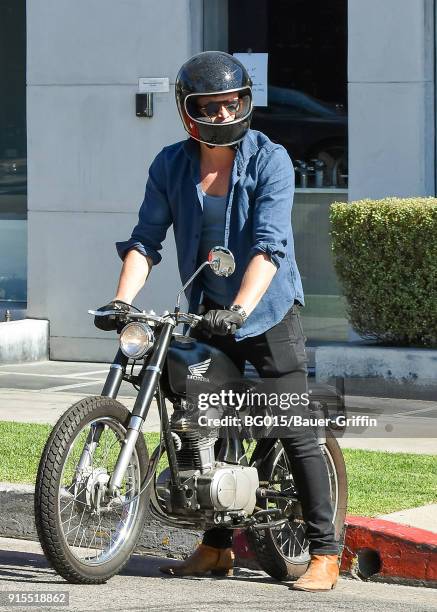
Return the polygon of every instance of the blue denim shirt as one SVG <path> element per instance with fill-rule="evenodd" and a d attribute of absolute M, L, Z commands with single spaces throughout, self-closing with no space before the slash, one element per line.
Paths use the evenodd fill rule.
<path fill-rule="evenodd" d="M 280 321 L 292 305 L 295 299 L 304 304 L 302 284 L 295 259 L 291 220 L 291 214 L 294 191 L 294 169 L 286 150 L 280 145 L 272 143 L 261 131 L 249 130 L 238 146 L 231 176 L 230 188 L 226 211 L 223 245 L 231 250 L 235 257 L 236 271 L 227 279 L 234 297 L 239 290 L 244 273 L 251 258 L 258 253 L 266 253 L 278 269 L 264 295 L 243 326 L 234 334 L 237 340 L 261 334 Z M 151 163 L 144 199 L 139 212 L 139 220 L 129 240 L 115 243 L 121 259 L 133 248 L 152 259 L 154 266 L 161 261 L 160 251 L 168 228 L 173 224 L 181 280 L 184 284 L 195 270 L 201 232 L 203 203 L 200 176 L 199 144 L 191 138 L 164 148 Z M 198 278 L 185 290 L 190 312 L 196 312 L 201 301 L 202 287 Z"/>

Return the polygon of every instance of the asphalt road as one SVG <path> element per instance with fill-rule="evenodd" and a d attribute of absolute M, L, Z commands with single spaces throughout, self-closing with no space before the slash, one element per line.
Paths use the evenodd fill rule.
<path fill-rule="evenodd" d="M 307 593 L 290 590 L 290 583 L 277 583 L 261 572 L 236 568 L 234 577 L 223 579 L 201 578 L 171 578 L 160 574 L 158 567 L 163 559 L 135 556 L 121 575 L 113 577 L 106 585 L 90 586 L 68 584 L 49 568 L 38 544 L 25 541 L 0 538 L 0 599 L 5 597 L 5 592 L 44 592 L 65 591 L 69 592 L 69 607 L 39 607 L 38 610 L 67 610 L 82 611 L 103 610 L 132 611 L 136 610 L 161 611 L 167 610 L 212 612 L 237 610 L 245 612 L 275 610 L 348 611 L 381 610 L 385 612 L 406 611 L 410 612 L 437 610 L 437 592 L 433 589 L 340 579 L 335 590 L 327 593 Z M 30 610 L 20 606 L 11 607 L 7 605 L 4 610 Z"/>

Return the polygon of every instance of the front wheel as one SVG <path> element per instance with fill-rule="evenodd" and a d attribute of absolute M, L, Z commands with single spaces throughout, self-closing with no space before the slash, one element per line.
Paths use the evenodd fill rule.
<path fill-rule="evenodd" d="M 73 405 L 57 422 L 45 446 L 38 470 L 35 491 L 35 521 L 40 542 L 46 557 L 53 568 L 70 583 L 97 584 L 102 583 L 121 570 L 132 554 L 144 524 L 147 505 L 147 494 L 143 482 L 148 466 L 148 455 L 143 434 L 139 436 L 123 480 L 121 489 L 116 497 L 109 495 L 107 485 L 126 436 L 130 413 L 119 401 L 105 397 L 98 396 L 86 398 Z"/>
<path fill-rule="evenodd" d="M 302 516 L 302 510 L 299 502 L 289 502 L 281 500 L 264 500 L 263 509 L 281 508 L 288 518 L 288 522 L 275 528 L 269 529 L 247 531 L 249 541 L 259 564 L 264 571 L 277 580 L 300 577 L 306 570 L 310 561 L 309 542 L 306 536 L 306 526 Z M 328 472 L 331 491 L 331 499 L 333 510 L 333 522 L 335 529 L 335 537 L 341 544 L 347 507 L 347 475 L 343 456 L 337 441 L 328 429 L 326 435 L 326 442 L 321 448 Z M 258 468 L 260 481 L 269 489 L 275 489 L 291 496 L 296 496 L 289 460 L 280 442 L 279 440 L 267 455 Z"/>

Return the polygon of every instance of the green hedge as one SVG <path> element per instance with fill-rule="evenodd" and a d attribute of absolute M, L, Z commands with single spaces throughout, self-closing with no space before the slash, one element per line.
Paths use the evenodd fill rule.
<path fill-rule="evenodd" d="M 334 203 L 331 208 L 332 238 L 335 267 L 348 303 L 348 314 L 351 325 L 364 337 L 391 344 L 404 345 L 437 346 L 437 198 L 388 198 L 380 200 L 364 200 L 348 203 Z"/>

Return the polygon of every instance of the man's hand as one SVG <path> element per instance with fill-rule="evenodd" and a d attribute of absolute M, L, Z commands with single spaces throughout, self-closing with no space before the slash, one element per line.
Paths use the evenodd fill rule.
<path fill-rule="evenodd" d="M 106 315 L 102 316 L 94 316 L 94 323 L 96 327 L 104 331 L 109 331 L 117 329 L 119 324 L 118 319 L 115 315 Z M 117 310 L 121 313 L 129 313 L 132 309 L 130 305 L 123 301 L 119 300 L 113 300 L 106 305 L 101 307 L 97 309 L 98 312 L 102 312 L 110 310 Z"/>
<path fill-rule="evenodd" d="M 240 313 L 227 310 L 210 310 L 204 315 L 199 327 L 202 330 L 211 335 L 219 335 L 224 336 L 228 334 L 234 334 L 236 330 L 242 327 L 244 320 Z"/>

